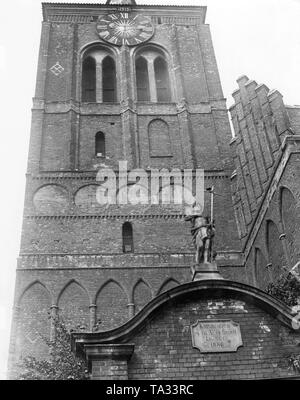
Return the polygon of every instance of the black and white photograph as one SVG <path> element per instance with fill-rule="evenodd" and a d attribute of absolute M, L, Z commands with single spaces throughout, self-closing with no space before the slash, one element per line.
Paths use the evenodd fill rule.
<path fill-rule="evenodd" d="M 1 195 L 0 344 L 0 381 L 105 381 L 104 395 L 138 397 L 162 395 L 199 398 L 200 381 L 300 381 L 300 0 L 69 0 L 63 1 L 15 0 L 1 4 L 0 27 Z"/>

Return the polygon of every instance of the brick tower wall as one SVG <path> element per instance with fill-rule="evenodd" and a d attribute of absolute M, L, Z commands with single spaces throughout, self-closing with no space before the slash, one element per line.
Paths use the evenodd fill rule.
<path fill-rule="evenodd" d="M 108 46 L 99 39 L 95 29 L 98 16 L 107 12 L 108 8 L 102 5 L 44 4 L 42 29 L 35 97 L 33 101 L 31 136 L 28 163 L 22 239 L 17 272 L 14 313 L 10 354 L 10 366 L 16 361 L 21 353 L 27 354 L 43 345 L 36 316 L 45 322 L 49 316 L 62 315 L 69 327 L 78 326 L 90 330 L 97 323 L 106 328 L 119 325 L 132 316 L 147 300 L 166 288 L 191 280 L 190 268 L 194 261 L 194 252 L 188 223 L 184 222 L 182 209 L 162 209 L 158 207 L 116 207 L 109 210 L 100 207 L 95 198 L 96 172 L 103 167 L 117 169 L 119 160 L 128 160 L 128 168 L 174 168 L 205 169 L 205 187 L 214 186 L 218 195 L 215 199 L 215 218 L 218 225 L 216 239 L 217 260 L 224 276 L 242 281 L 246 279 L 242 265 L 240 250 L 230 191 L 230 179 L 233 169 L 229 145 L 231 135 L 226 106 L 221 87 L 209 27 L 205 22 L 206 7 L 136 7 L 136 11 L 151 17 L 156 30 L 151 42 L 165 53 L 168 61 L 172 92 L 172 101 L 167 103 L 136 103 L 134 72 L 135 48 L 110 48 L 116 60 L 118 101 L 114 103 L 81 103 L 81 69 L 83 52 L 96 43 Z M 167 156 L 155 157 L 151 152 L 149 134 L 155 135 L 163 125 L 169 135 L 171 145 Z M 124 254 L 122 250 L 122 224 L 127 221 L 132 222 L 134 253 Z M 95 133 L 104 131 L 106 139 L 106 159 L 95 158 Z M 205 210 L 209 213 L 210 197 L 208 193 L 205 198 Z M 155 142 L 155 147 L 160 148 L 164 144 Z M 37 350 L 37 356 L 43 356 L 43 351 Z"/>

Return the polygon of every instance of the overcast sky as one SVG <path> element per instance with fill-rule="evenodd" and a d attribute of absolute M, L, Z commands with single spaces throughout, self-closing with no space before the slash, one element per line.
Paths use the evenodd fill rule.
<path fill-rule="evenodd" d="M 1 257 L 0 280 L 0 378 L 5 379 L 5 374 L 16 263 L 20 242 L 21 221 L 23 209 L 26 164 L 28 149 L 32 100 L 34 92 L 41 24 L 42 17 L 40 0 L 14 0 L 1 3 L 0 28 L 0 86 L 1 90 L 0 103 L 1 116 L 0 157 L 2 175 L 1 190 L 1 204 L 0 245 Z M 207 21 L 210 25 L 222 83 L 228 106 L 232 104 L 231 94 L 236 88 L 236 79 L 244 74 L 260 83 L 264 83 L 271 89 L 277 88 L 283 95 L 286 104 L 300 104 L 300 0 L 186 0 L 142 1 L 137 0 L 137 4 L 159 4 L 208 5 Z M 88 3 L 89 1 L 74 1 L 74 3 Z M 62 3 L 73 2 L 69 0 Z"/>

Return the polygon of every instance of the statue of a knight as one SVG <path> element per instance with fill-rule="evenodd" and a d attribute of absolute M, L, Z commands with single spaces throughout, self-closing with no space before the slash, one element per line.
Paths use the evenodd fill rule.
<path fill-rule="evenodd" d="M 213 238 L 215 234 L 215 230 L 214 221 L 210 221 L 210 218 L 202 215 L 202 210 L 195 202 L 192 206 L 186 209 L 186 213 L 185 220 L 190 221 L 192 225 L 191 232 L 193 239 L 194 244 L 196 248 L 196 264 L 207 263 L 211 263 L 213 260 L 215 255 L 213 252 L 212 243 L 213 245 Z"/>

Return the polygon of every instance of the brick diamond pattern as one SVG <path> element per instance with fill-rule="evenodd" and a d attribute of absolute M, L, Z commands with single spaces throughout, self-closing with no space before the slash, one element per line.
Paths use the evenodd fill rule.
<path fill-rule="evenodd" d="M 57 76 L 61 74 L 64 70 L 64 69 L 59 63 L 58 61 L 57 63 L 50 68 L 50 70 L 53 74 Z"/>

